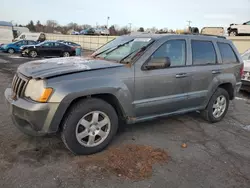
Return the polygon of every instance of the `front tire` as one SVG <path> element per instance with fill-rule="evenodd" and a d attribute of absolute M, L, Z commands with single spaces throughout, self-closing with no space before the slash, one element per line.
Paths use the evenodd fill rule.
<path fill-rule="evenodd" d="M 33 58 L 36 58 L 38 54 L 37 53 L 36 51 L 32 50 L 29 52 L 29 56 Z"/>
<path fill-rule="evenodd" d="M 15 53 L 15 50 L 13 48 L 9 48 L 7 51 L 8 53 L 13 54 Z"/>
<path fill-rule="evenodd" d="M 222 120 L 226 114 L 228 109 L 229 103 L 229 96 L 228 92 L 224 89 L 222 88 L 218 88 L 212 96 L 205 110 L 204 109 L 201 113 L 205 120 L 206 120 L 212 123 L 218 122 Z"/>
<path fill-rule="evenodd" d="M 77 155 L 87 155 L 99 152 L 105 148 L 111 142 L 115 135 L 117 131 L 118 127 L 118 117 L 114 108 L 109 104 L 103 100 L 94 98 L 84 99 L 78 102 L 71 107 L 64 120 L 62 124 L 62 129 L 61 136 L 64 143 L 68 149 L 72 152 Z"/>

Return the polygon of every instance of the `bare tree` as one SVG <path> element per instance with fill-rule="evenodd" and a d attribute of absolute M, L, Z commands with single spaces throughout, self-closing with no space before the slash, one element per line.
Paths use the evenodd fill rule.
<path fill-rule="evenodd" d="M 52 33 L 53 33 L 54 30 L 58 25 L 57 21 L 53 20 L 47 20 L 46 25 L 46 27 L 45 32 Z"/>

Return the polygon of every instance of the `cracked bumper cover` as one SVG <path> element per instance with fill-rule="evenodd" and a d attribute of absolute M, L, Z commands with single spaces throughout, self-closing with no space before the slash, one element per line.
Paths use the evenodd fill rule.
<path fill-rule="evenodd" d="M 250 80 L 242 80 L 242 84 L 241 89 L 242 90 L 250 92 Z"/>
<path fill-rule="evenodd" d="M 19 97 L 16 101 L 11 98 L 12 94 L 12 90 L 8 87 L 5 91 L 5 95 L 6 103 L 11 113 L 12 119 L 14 124 L 23 128 L 28 127 L 37 132 L 42 133 L 50 133 L 49 130 L 53 118 L 58 106 L 58 103 L 40 103 L 20 98 Z"/>

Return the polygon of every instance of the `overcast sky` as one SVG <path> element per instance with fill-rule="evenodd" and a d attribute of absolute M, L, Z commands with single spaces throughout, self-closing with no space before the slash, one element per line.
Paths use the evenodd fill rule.
<path fill-rule="evenodd" d="M 225 27 L 232 23 L 242 23 L 250 20 L 250 0 L 239 0 L 235 1 L 231 0 L 128 0 L 124 1 L 120 0 L 20 0 L 0 0 L 0 20 L 5 21 L 9 21 L 13 20 L 14 23 L 22 24 L 26 24 L 31 20 L 35 21 L 39 20 L 44 23 L 49 19 L 55 20 L 62 25 L 67 24 L 71 22 L 75 22 L 79 24 L 87 24 L 94 25 L 97 23 L 100 25 L 106 24 L 108 15 L 110 18 L 109 25 L 116 24 L 120 26 L 126 26 L 130 22 L 134 26 L 139 27 L 141 26 L 146 28 L 153 27 L 162 28 L 166 27 L 174 29 L 183 29 L 187 24 L 186 20 L 191 20 L 193 26 L 196 26 L 200 28 L 206 26 L 221 26 Z"/>

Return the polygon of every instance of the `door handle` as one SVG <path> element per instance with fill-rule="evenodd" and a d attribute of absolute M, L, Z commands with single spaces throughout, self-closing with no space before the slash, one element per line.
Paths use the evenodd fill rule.
<path fill-rule="evenodd" d="M 181 78 L 189 76 L 186 74 L 188 73 L 178 73 L 180 74 L 176 74 L 176 78 Z"/>
<path fill-rule="evenodd" d="M 221 70 L 212 70 L 212 74 L 220 74 L 221 72 Z"/>

